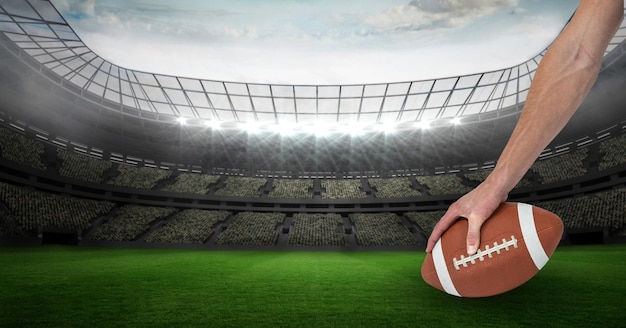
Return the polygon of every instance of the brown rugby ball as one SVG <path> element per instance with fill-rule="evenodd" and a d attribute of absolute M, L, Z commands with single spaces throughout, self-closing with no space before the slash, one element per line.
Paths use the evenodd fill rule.
<path fill-rule="evenodd" d="M 541 270 L 553 254 L 561 239 L 563 232 L 563 223 L 557 215 L 539 207 L 522 203 L 503 203 L 481 227 L 480 247 L 476 254 L 469 256 L 466 251 L 466 237 L 469 223 L 464 219 L 457 220 L 438 240 L 432 252 L 427 254 L 421 268 L 421 273 L 424 281 L 433 287 L 449 294 L 461 297 L 487 297 L 507 292 L 525 283 Z"/>

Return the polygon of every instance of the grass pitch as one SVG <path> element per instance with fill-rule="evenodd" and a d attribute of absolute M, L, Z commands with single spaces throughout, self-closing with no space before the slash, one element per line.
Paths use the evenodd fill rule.
<path fill-rule="evenodd" d="M 481 299 L 456 298 L 435 290 L 421 280 L 420 267 L 424 257 L 423 252 L 298 252 L 276 251 L 217 251 L 94 248 L 51 246 L 20 248 L 0 248 L 0 327 L 282 327 L 538 327 L 553 326 L 576 327 L 622 327 L 626 325 L 626 245 L 578 247 L 560 247 L 540 273 L 523 286 L 502 295 Z"/>

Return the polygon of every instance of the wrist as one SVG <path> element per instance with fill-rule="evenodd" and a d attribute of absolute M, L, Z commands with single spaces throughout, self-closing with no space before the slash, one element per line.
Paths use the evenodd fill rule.
<path fill-rule="evenodd" d="M 508 197 L 509 192 L 512 190 L 516 183 L 511 181 L 511 176 L 505 173 L 500 173 L 500 171 L 494 170 L 485 180 L 483 183 L 487 189 L 489 189 L 490 193 L 502 201 L 505 201 Z"/>

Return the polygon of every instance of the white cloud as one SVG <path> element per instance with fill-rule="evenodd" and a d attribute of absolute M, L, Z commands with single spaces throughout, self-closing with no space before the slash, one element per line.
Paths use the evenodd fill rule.
<path fill-rule="evenodd" d="M 408 81 L 476 73 L 515 65 L 539 53 L 542 49 L 530 50 L 527 43 L 520 43 L 505 37 L 495 40 L 494 44 L 487 40 L 470 44 L 425 47 L 400 51 L 385 48 L 373 49 L 317 49 L 276 45 L 269 47 L 258 47 L 251 45 L 222 45 L 218 46 L 200 43 L 192 44 L 179 42 L 174 39 L 155 39 L 147 38 L 139 40 L 122 35 L 106 34 L 91 34 L 84 37 L 85 41 L 97 53 L 106 54 L 105 58 L 120 66 L 143 71 L 205 79 L 262 83 L 291 84 L 352 84 Z"/>
<path fill-rule="evenodd" d="M 554 38 L 560 31 L 564 27 L 561 21 L 552 17 L 552 18 L 541 15 L 537 15 L 533 16 L 527 16 L 523 18 L 521 22 L 510 27 L 510 34 L 516 38 L 529 39 L 539 39 L 550 40 Z"/>
<path fill-rule="evenodd" d="M 393 7 L 380 14 L 370 17 L 365 20 L 366 24 L 389 31 L 398 31 L 445 28 L 458 27 L 463 26 L 475 20 L 488 15 L 498 10 L 516 5 L 516 0 L 414 0 L 407 4 Z"/>
<path fill-rule="evenodd" d="M 406 81 L 474 73 L 508 67 L 524 61 L 540 52 L 562 27 L 563 20 L 551 21 L 553 14 L 530 16 L 512 0 L 446 0 L 442 1 L 422 0 L 388 8 L 378 2 L 374 10 L 347 13 L 342 10 L 330 11 L 331 7 L 313 13 L 278 12 L 268 20 L 265 14 L 258 20 L 240 7 L 206 8 L 191 12 L 188 7 L 169 10 L 175 3 L 163 2 L 152 7 L 146 3 L 103 1 L 90 9 L 88 3 L 94 1 L 53 0 L 58 7 L 85 4 L 83 11 L 95 10 L 95 16 L 71 20 L 71 24 L 90 48 L 109 61 L 126 68 L 165 74 L 218 80 L 286 84 L 352 84 Z M 477 22 L 466 28 L 450 29 L 472 23 Z M 330 14 L 321 18 L 323 10 Z M 428 30 L 420 34 L 415 30 Z"/>
<path fill-rule="evenodd" d="M 55 0 L 54 4 L 60 11 L 70 13 L 68 14 L 79 16 L 93 16 L 95 13 L 95 0 Z"/>
<path fill-rule="evenodd" d="M 248 26 L 241 28 L 237 28 L 228 26 L 224 26 L 223 32 L 220 37 L 234 39 L 242 38 L 249 39 L 253 39 L 257 38 L 259 34 L 258 32 L 258 28 L 253 26 Z"/>
<path fill-rule="evenodd" d="M 78 11 L 76 12 L 84 14 L 89 15 L 94 15 L 95 13 L 95 0 L 84 0 L 82 1 L 81 1 L 72 8 L 72 9 Z"/>
<path fill-rule="evenodd" d="M 513 5 L 517 1 L 507 0 L 413 0 L 408 4 L 424 11 L 434 13 L 448 13 L 454 16 L 466 15 L 472 12 L 480 14 L 489 14 L 495 10 Z"/>
<path fill-rule="evenodd" d="M 237 13 L 221 9 L 215 9 L 199 6 L 199 8 L 191 8 L 187 5 L 179 5 L 172 3 L 153 3 L 138 1 L 57 0 L 52 0 L 57 9 L 69 20 L 72 26 L 82 33 L 117 33 L 121 32 L 134 34 L 139 38 L 147 37 L 145 33 L 153 33 L 152 38 L 160 34 L 166 36 L 184 36 L 190 38 L 209 40 L 217 38 L 255 38 L 258 34 L 258 30 L 253 26 L 238 27 L 228 27 L 212 25 L 207 23 L 219 18 L 236 15 Z"/>
<path fill-rule="evenodd" d="M 108 12 L 103 12 L 97 16 L 96 20 L 98 24 L 110 26 L 114 26 L 119 28 L 123 28 L 127 26 L 128 22 L 125 23 L 121 18 L 113 13 L 106 11 Z"/>
<path fill-rule="evenodd" d="M 526 13 L 528 11 L 524 8 L 520 7 L 515 7 L 511 12 L 512 15 L 518 15 Z"/>

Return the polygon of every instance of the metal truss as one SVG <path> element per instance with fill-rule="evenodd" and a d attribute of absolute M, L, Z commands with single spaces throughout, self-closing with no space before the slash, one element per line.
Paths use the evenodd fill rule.
<path fill-rule="evenodd" d="M 417 122 L 467 118 L 471 120 L 486 120 L 520 112 L 537 67 L 546 51 L 518 65 L 495 71 L 436 79 L 379 84 L 323 85 L 298 85 L 264 84 L 197 79 L 145 72 L 119 66 L 104 59 L 87 47 L 50 2 L 43 0 L 0 0 L 0 32 L 4 35 L 2 42 L 11 42 L 19 57 L 34 63 L 36 69 L 51 77 L 61 85 L 113 111 L 147 120 L 172 122 L 182 117 L 189 123 L 224 122 L 256 122 L 262 124 L 387 124 L 413 124 Z M 605 53 L 624 52 L 621 45 L 626 37 L 626 29 L 623 24 Z"/>

